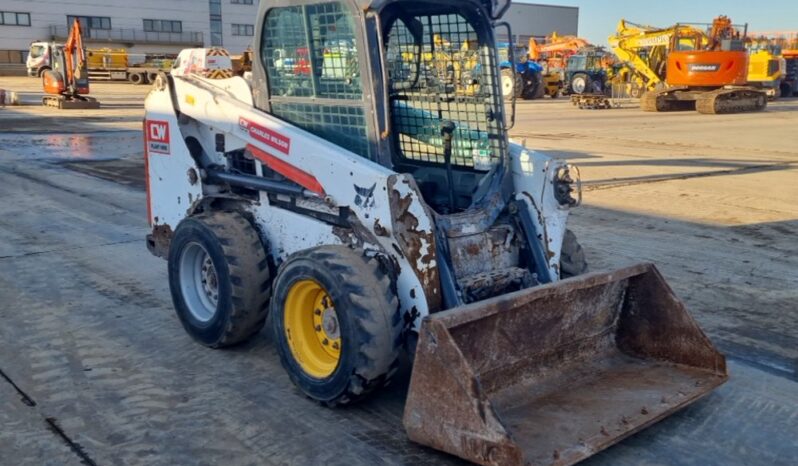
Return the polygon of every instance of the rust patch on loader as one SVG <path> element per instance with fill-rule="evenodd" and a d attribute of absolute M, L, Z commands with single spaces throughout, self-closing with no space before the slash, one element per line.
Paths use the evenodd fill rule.
<path fill-rule="evenodd" d="M 440 280 L 438 267 L 436 261 L 436 242 L 435 233 L 430 222 L 427 228 L 421 227 L 419 218 L 412 211 L 412 207 L 419 208 L 427 214 L 427 219 L 432 219 L 431 214 L 420 198 L 418 189 L 413 180 L 404 177 L 400 180 L 395 175 L 388 178 L 388 187 L 390 195 L 389 201 L 392 218 L 392 229 L 397 243 L 419 280 L 426 296 L 430 312 L 435 312 L 441 309 Z M 406 185 L 401 190 L 396 187 L 398 182 Z"/>
<path fill-rule="evenodd" d="M 148 250 L 154 255 L 165 259 L 168 258 L 168 254 L 171 241 L 173 235 L 173 231 L 169 224 L 163 224 L 154 226 L 151 234 L 147 235 L 146 239 Z"/>
<path fill-rule="evenodd" d="M 570 465 L 582 460 L 665 417 L 705 395 L 728 379 L 724 356 L 717 351 L 652 264 L 642 264 L 608 273 L 592 274 L 513 293 L 426 317 L 423 321 L 404 416 L 404 424 L 410 439 L 484 465 Z"/>

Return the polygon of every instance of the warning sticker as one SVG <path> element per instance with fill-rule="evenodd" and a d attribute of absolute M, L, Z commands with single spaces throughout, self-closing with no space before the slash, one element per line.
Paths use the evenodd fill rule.
<path fill-rule="evenodd" d="M 146 131 L 147 148 L 150 153 L 170 154 L 170 142 L 169 125 L 167 121 L 147 120 L 145 127 Z"/>
<path fill-rule="evenodd" d="M 239 125 L 242 130 L 246 132 L 255 139 L 266 144 L 275 149 L 287 155 L 290 153 L 290 139 L 281 134 L 257 124 L 250 121 L 245 118 L 241 117 L 239 119 Z"/>

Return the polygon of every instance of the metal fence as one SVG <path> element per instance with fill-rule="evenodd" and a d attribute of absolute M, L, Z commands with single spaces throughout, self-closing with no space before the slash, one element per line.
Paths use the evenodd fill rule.
<path fill-rule="evenodd" d="M 204 36 L 202 32 L 152 32 L 134 29 L 116 28 L 118 29 L 88 29 L 84 31 L 84 41 L 105 42 L 138 43 L 167 44 L 192 45 L 200 46 L 204 45 Z M 65 40 L 68 36 L 70 30 L 66 26 L 56 25 L 50 25 L 50 35 L 53 40 Z"/>

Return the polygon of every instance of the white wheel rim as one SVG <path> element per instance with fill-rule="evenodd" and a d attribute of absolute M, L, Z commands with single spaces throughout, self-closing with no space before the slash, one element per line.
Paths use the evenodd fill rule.
<path fill-rule="evenodd" d="M 579 94 L 584 93 L 586 87 L 586 83 L 585 79 L 581 77 L 578 77 L 573 80 L 572 86 L 574 91 L 575 92 Z"/>
<path fill-rule="evenodd" d="M 216 313 L 219 294 L 218 274 L 211 258 L 203 246 L 195 242 L 191 242 L 183 249 L 179 263 L 179 274 L 181 291 L 185 303 L 192 316 L 200 322 L 209 322 Z"/>
<path fill-rule="evenodd" d="M 514 88 L 514 78 L 510 76 L 502 75 L 502 91 L 504 96 L 508 96 L 512 95 Z"/>

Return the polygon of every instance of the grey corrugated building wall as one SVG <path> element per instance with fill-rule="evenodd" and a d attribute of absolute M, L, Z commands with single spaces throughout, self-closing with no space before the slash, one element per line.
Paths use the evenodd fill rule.
<path fill-rule="evenodd" d="M 555 31 L 560 35 L 578 35 L 579 7 L 548 5 L 531 3 L 513 2 L 509 10 L 502 19 L 510 24 L 517 43 L 525 45 L 530 37 L 543 38 Z M 499 29 L 496 34 L 502 39 L 507 40 L 503 29 Z"/>

